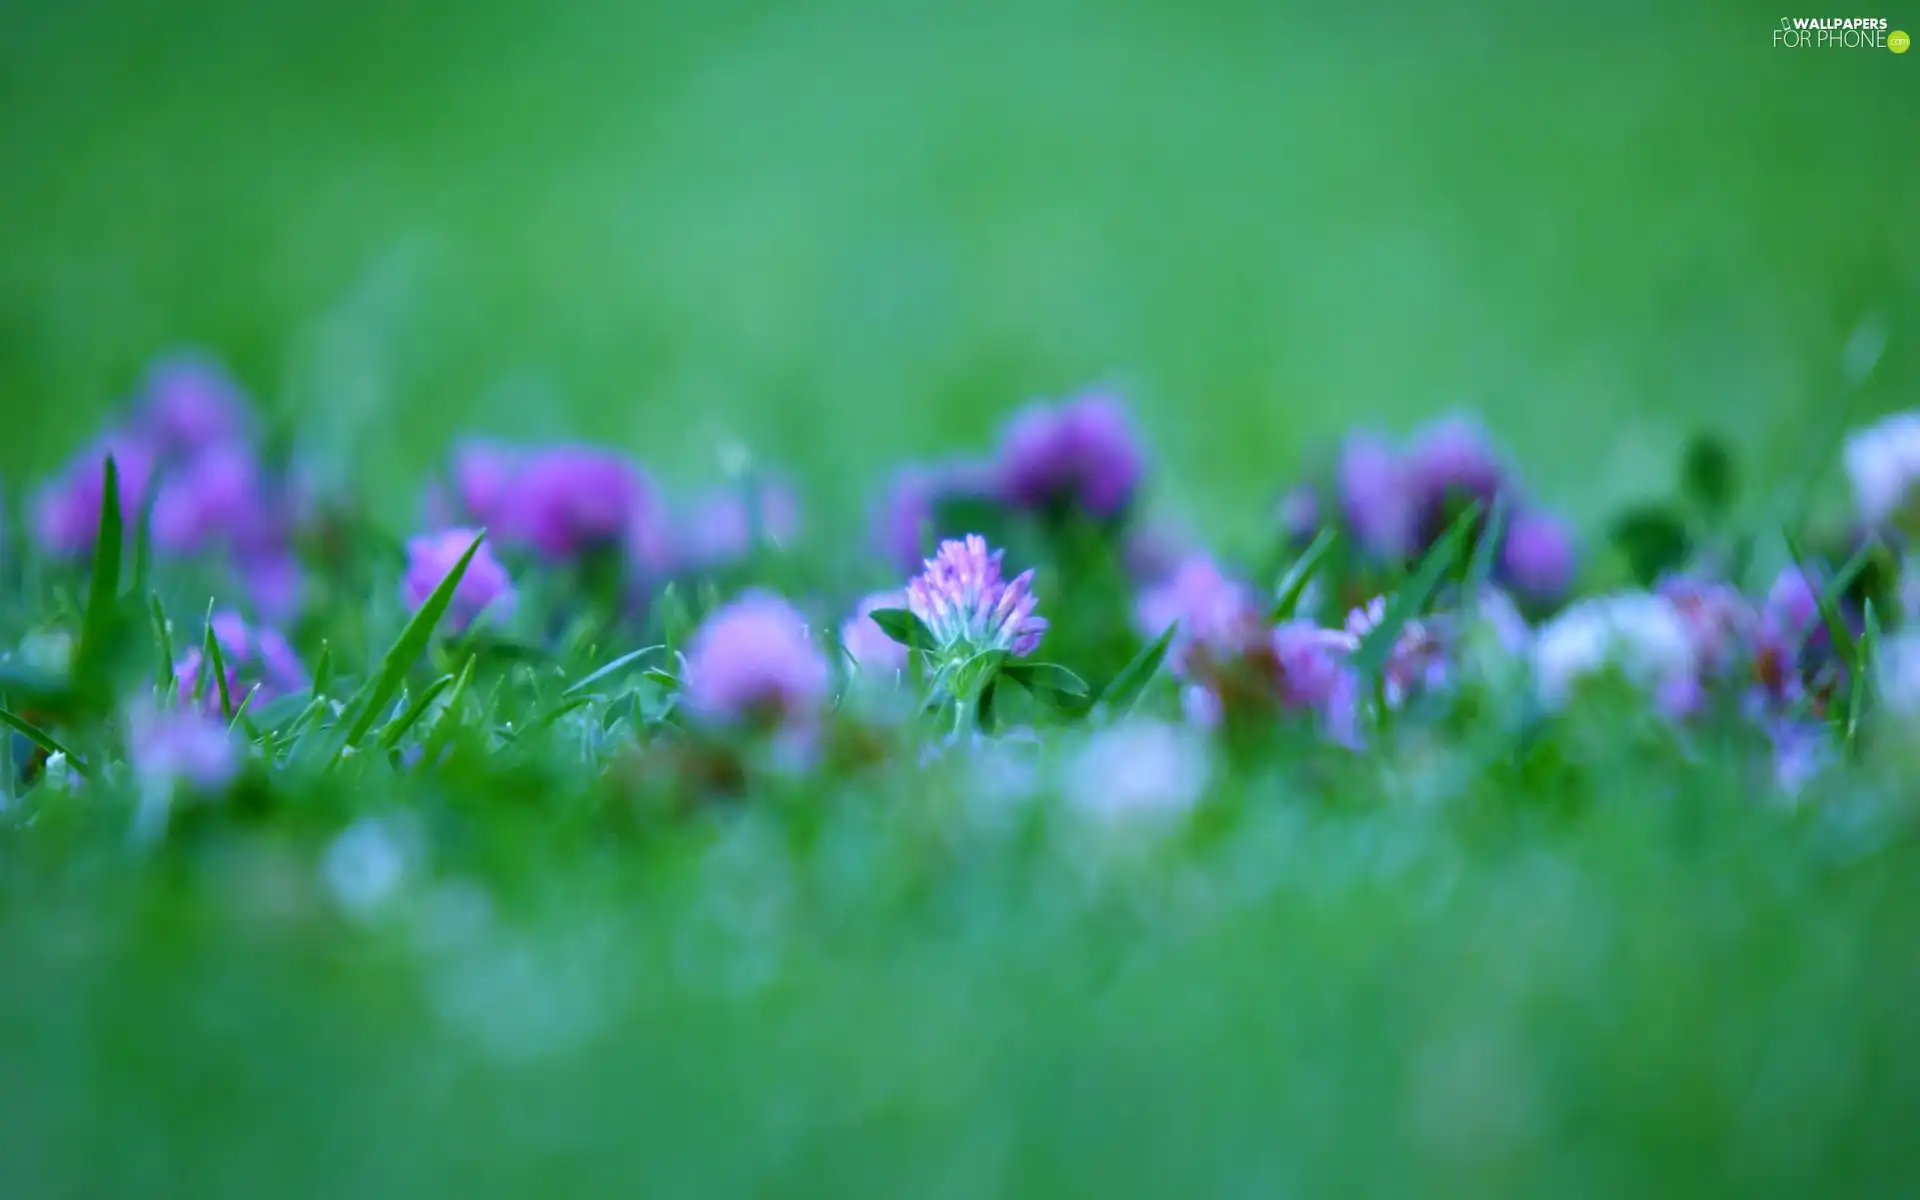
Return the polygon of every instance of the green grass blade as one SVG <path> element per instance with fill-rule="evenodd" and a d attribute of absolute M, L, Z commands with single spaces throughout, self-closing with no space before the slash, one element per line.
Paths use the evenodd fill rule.
<path fill-rule="evenodd" d="M 1783 534 L 1789 554 L 1796 568 L 1814 591 L 1817 608 L 1834 647 L 1844 666 L 1851 672 L 1857 669 L 1857 646 L 1838 604 L 1838 598 L 1845 591 L 1841 575 L 1836 575 L 1827 585 L 1820 585 L 1818 577 L 1794 536 L 1783 530 Z M 1864 566 L 1864 549 L 1842 567 L 1847 586 Z"/>
<path fill-rule="evenodd" d="M 333 677 L 333 659 L 330 641 L 323 640 L 316 661 L 312 675 L 311 691 L 316 696 L 325 695 Z"/>
<path fill-rule="evenodd" d="M 132 580 L 128 595 L 137 602 L 137 597 L 149 590 L 152 562 L 152 516 L 159 492 L 160 472 L 155 471 L 150 479 L 146 493 L 142 498 L 134 535 Z"/>
<path fill-rule="evenodd" d="M 1267 615 L 1270 623 L 1289 619 L 1293 616 L 1308 586 L 1337 544 L 1338 534 L 1333 528 L 1326 528 L 1321 531 L 1288 570 L 1277 589 L 1277 600 Z"/>
<path fill-rule="evenodd" d="M 470 686 L 478 658 L 470 655 L 465 661 L 454 683 L 439 717 L 429 731 L 423 745 L 421 762 L 427 766 L 437 762 L 458 720 L 458 710 Z"/>
<path fill-rule="evenodd" d="M 1459 556 L 1481 513 L 1482 505 L 1477 501 L 1461 514 L 1421 561 L 1413 574 L 1387 604 L 1381 622 L 1367 633 L 1353 654 L 1352 665 L 1364 682 L 1372 682 L 1379 677 L 1392 650 L 1405 626 L 1423 611 L 1448 571 Z"/>
<path fill-rule="evenodd" d="M 211 670 L 219 698 L 222 716 L 229 721 L 233 719 L 234 711 L 228 685 L 223 653 L 214 630 L 213 615 L 213 602 L 210 600 L 203 641 L 203 653 L 207 666 Z"/>
<path fill-rule="evenodd" d="M 10 727 L 50 754 L 62 754 L 74 771 L 84 777 L 90 774 L 86 764 L 77 756 L 49 733 L 4 707 L 0 707 L 0 722 Z"/>
<path fill-rule="evenodd" d="M 563 691 L 563 696 L 572 696 L 613 675 L 651 652 L 665 649 L 664 644 L 657 644 L 632 651 L 615 659 L 584 677 Z"/>
<path fill-rule="evenodd" d="M 1138 654 L 1113 678 L 1095 701 L 1096 705 L 1104 705 L 1115 716 L 1125 716 L 1130 712 L 1165 660 L 1179 628 L 1179 622 L 1175 621 L 1167 627 L 1157 639 Z"/>
<path fill-rule="evenodd" d="M 1879 624 L 1872 601 L 1868 600 L 1864 607 L 1864 628 L 1856 658 L 1857 666 L 1849 677 L 1849 695 L 1844 744 L 1845 753 L 1850 757 L 1855 755 L 1858 730 L 1870 699 L 1874 672 L 1878 664 L 1880 635 Z"/>
<path fill-rule="evenodd" d="M 405 711 L 395 716 L 377 735 L 377 744 L 382 751 L 392 749 L 408 731 L 422 718 L 429 707 L 456 679 L 451 675 L 443 675 L 433 681 Z"/>
<path fill-rule="evenodd" d="M 1488 511 L 1486 522 L 1475 544 L 1464 582 L 1464 594 L 1470 604 L 1475 601 L 1488 587 L 1493 577 L 1507 521 L 1508 503 L 1505 492 L 1497 492 Z"/>
<path fill-rule="evenodd" d="M 346 708 L 352 718 L 329 760 L 336 761 L 342 752 L 356 745 L 370 730 L 379 713 L 399 691 L 406 674 L 425 649 L 436 627 L 443 616 L 472 558 L 486 537 L 483 529 L 476 536 L 458 561 L 409 621 L 383 659 L 378 671 L 363 686 Z"/>
<path fill-rule="evenodd" d="M 174 651 L 168 622 L 158 594 L 149 593 L 149 609 L 159 660 L 155 678 L 157 687 L 165 693 L 169 702 L 177 688 L 174 661 Z"/>
<path fill-rule="evenodd" d="M 82 620 L 82 633 L 75 657 L 76 677 L 88 681 L 112 640 L 118 613 L 123 542 L 123 521 L 119 503 L 118 468 L 112 456 L 108 454 L 103 463 L 101 501 L 87 605 Z"/>

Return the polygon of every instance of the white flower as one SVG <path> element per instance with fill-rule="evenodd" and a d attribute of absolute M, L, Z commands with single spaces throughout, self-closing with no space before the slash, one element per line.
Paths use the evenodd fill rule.
<path fill-rule="evenodd" d="M 1067 800 L 1078 810 L 1101 819 L 1114 821 L 1178 815 L 1190 809 L 1202 798 L 1211 773 L 1209 741 L 1189 727 L 1137 718 L 1095 733 L 1069 762 L 1064 789 Z"/>
<path fill-rule="evenodd" d="M 1860 516 L 1869 523 L 1881 522 L 1903 510 L 1915 482 L 1920 480 L 1920 411 L 1892 415 L 1877 424 L 1849 435 L 1844 448 L 1845 465 L 1853 486 Z"/>
<path fill-rule="evenodd" d="M 407 872 L 409 856 L 401 838 L 383 821 L 363 817 L 334 838 L 323 854 L 320 873 L 330 895 L 350 915 L 361 919 L 373 915 L 397 891 Z"/>
<path fill-rule="evenodd" d="M 1904 717 L 1920 716 L 1920 632 L 1908 631 L 1887 639 L 1879 647 L 1877 685 L 1881 699 L 1889 711 Z"/>
<path fill-rule="evenodd" d="M 1694 644 L 1680 611 L 1666 598 L 1642 591 L 1591 598 L 1573 605 L 1539 630 L 1534 649 L 1536 679 L 1541 698 L 1550 708 L 1563 706 L 1578 680 L 1614 666 L 1639 685 L 1654 689 L 1691 678 L 1696 668 Z"/>

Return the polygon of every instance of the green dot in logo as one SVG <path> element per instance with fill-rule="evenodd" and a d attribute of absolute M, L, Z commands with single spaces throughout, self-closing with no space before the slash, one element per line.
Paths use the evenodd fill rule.
<path fill-rule="evenodd" d="M 1895 54 L 1903 54 L 1909 49 L 1910 43 L 1909 35 L 1903 31 L 1892 31 L 1887 38 L 1887 46 Z"/>

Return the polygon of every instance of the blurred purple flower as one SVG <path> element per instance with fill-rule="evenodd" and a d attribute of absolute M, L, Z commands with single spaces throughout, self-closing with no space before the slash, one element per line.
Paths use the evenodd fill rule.
<path fill-rule="evenodd" d="M 1513 516 L 1508 525 L 1499 555 L 1499 575 L 1508 587 L 1530 603 L 1551 606 L 1561 600 L 1572 586 L 1578 567 L 1578 551 L 1571 531 L 1559 520 L 1543 512 L 1523 510 Z"/>
<path fill-rule="evenodd" d="M 1441 690 L 1451 677 L 1445 646 L 1436 629 L 1419 620 L 1410 620 L 1403 625 L 1388 655 L 1382 674 L 1388 707 L 1398 708 L 1414 695 Z M 1347 644 L 1354 649 L 1385 619 L 1386 599 L 1376 596 L 1365 605 L 1350 611 L 1344 627 Z"/>
<path fill-rule="evenodd" d="M 907 599 L 904 590 L 871 594 L 863 598 L 857 606 L 854 614 L 841 628 L 841 644 L 864 676 L 891 675 L 906 669 L 908 662 L 908 648 L 892 640 L 869 616 L 877 609 L 906 607 Z"/>
<path fill-rule="evenodd" d="M 1478 500 L 1490 506 L 1496 496 L 1510 488 L 1508 473 L 1484 428 L 1477 421 L 1457 416 L 1437 421 L 1415 436 L 1406 465 L 1415 503 L 1422 511 L 1422 541 L 1430 540 L 1443 532 L 1450 506 L 1458 502 Z"/>
<path fill-rule="evenodd" d="M 831 668 L 818 647 L 810 640 L 803 617 L 783 598 L 768 592 L 753 590 L 711 614 L 691 638 L 685 664 L 685 697 L 691 711 L 711 722 L 726 725 L 760 721 L 788 730 L 805 729 L 818 715 L 831 687 Z"/>
<path fill-rule="evenodd" d="M 1823 726 L 1819 722 L 1779 719 L 1766 722 L 1766 730 L 1774 750 L 1774 776 L 1777 787 L 1788 797 L 1795 797 L 1824 770 L 1834 757 L 1833 748 Z"/>
<path fill-rule="evenodd" d="M 514 524 L 521 478 L 526 457 L 521 451 L 484 440 L 468 440 L 456 446 L 452 458 L 452 506 L 463 517 L 487 528 L 492 536 L 510 541 L 519 531 Z M 445 513 L 435 525 L 460 518 L 451 513 Z"/>
<path fill-rule="evenodd" d="M 484 614 L 500 620 L 512 614 L 517 598 L 510 575 L 492 552 L 490 540 L 480 543 L 457 586 L 442 621 L 442 627 L 450 632 L 459 633 Z M 408 564 L 401 586 L 401 598 L 409 609 L 418 610 L 457 564 L 479 531 L 458 528 L 412 537 L 407 544 Z"/>
<path fill-rule="evenodd" d="M 157 709 L 143 703 L 133 709 L 128 718 L 128 760 L 136 775 L 147 788 L 164 792 L 182 786 L 202 793 L 217 793 L 226 790 L 239 771 L 238 752 L 225 724 L 205 711 L 186 707 Z"/>
<path fill-rule="evenodd" d="M 123 525 L 130 533 L 136 526 L 157 463 L 153 448 L 143 439 L 122 431 L 110 433 L 68 462 L 56 478 L 44 485 L 36 495 L 33 515 L 35 536 L 45 552 L 68 557 L 91 552 L 98 529 L 105 457 L 111 455 L 115 461 Z"/>
<path fill-rule="evenodd" d="M 250 625 L 241 615 L 228 609 L 213 613 L 211 624 L 226 670 L 229 699 L 237 707 L 249 692 L 257 688 L 256 704 L 306 688 L 311 681 L 302 663 L 283 635 L 271 627 Z M 202 648 L 197 645 L 190 647 L 173 668 L 180 694 L 191 695 L 204 664 Z M 210 709 L 218 709 L 218 685 L 209 679 L 202 701 Z"/>
<path fill-rule="evenodd" d="M 758 480 L 750 495 L 742 488 L 727 488 L 713 494 L 697 505 L 681 539 L 680 560 L 694 569 L 707 569 L 739 562 L 755 551 L 756 524 L 760 543 L 790 547 L 799 535 L 801 521 L 799 499 L 791 487 L 779 480 Z"/>
<path fill-rule="evenodd" d="M 1060 405 L 1033 405 L 1015 415 L 1006 427 L 1001 440 L 997 462 L 1000 494 L 1009 504 L 1028 509 L 1042 509 L 1063 504 L 1076 506 L 1093 517 L 1104 519 L 1118 515 L 1131 502 L 1144 470 L 1144 456 L 1123 403 L 1106 392 L 1091 392 Z"/>
<path fill-rule="evenodd" d="M 1193 539 L 1176 527 L 1162 521 L 1156 521 L 1132 529 L 1125 538 L 1122 554 L 1127 573 L 1138 585 L 1151 586 L 1165 583 L 1190 556 Z"/>
<path fill-rule="evenodd" d="M 304 605 L 306 586 L 305 571 L 298 558 L 289 552 L 269 551 L 243 558 L 238 565 L 239 577 L 255 611 L 270 623 L 287 624 L 299 615 Z"/>
<path fill-rule="evenodd" d="M 550 560 L 565 560 L 606 545 L 623 546 L 640 509 L 653 503 L 652 487 L 635 465 L 616 453 L 590 446 L 563 446 L 546 448 L 533 456 L 519 479 L 513 504 L 517 519 L 509 527 Z"/>
<path fill-rule="evenodd" d="M 267 490 L 259 463 L 250 447 L 235 443 L 214 446 L 183 462 L 165 478 L 153 505 L 152 534 L 155 547 L 166 554 L 192 554 L 216 545 L 231 547 L 262 545 L 271 535 L 273 498 Z"/>
<path fill-rule="evenodd" d="M 1264 625 L 1254 591 L 1225 575 L 1211 558 L 1197 555 L 1185 561 L 1164 585 L 1143 592 L 1137 604 L 1137 625 L 1144 636 L 1157 639 L 1175 620 L 1180 623 L 1168 656 L 1169 671 L 1182 678 L 1190 673 L 1190 658 L 1197 649 L 1211 660 L 1238 656 L 1254 640 L 1262 636 Z"/>
<path fill-rule="evenodd" d="M 1333 704 L 1342 694 L 1342 678 L 1350 673 L 1347 658 L 1350 642 L 1340 631 L 1325 629 L 1308 620 L 1299 619 L 1283 622 L 1273 628 L 1269 636 L 1275 675 L 1275 696 L 1284 710 L 1329 713 Z"/>
<path fill-rule="evenodd" d="M 1754 639 L 1759 635 L 1759 615 L 1753 603 L 1735 587 L 1727 583 L 1676 576 L 1661 581 L 1655 590 L 1673 603 L 1692 639 L 1700 675 L 1711 680 L 1722 680 L 1744 671 L 1750 664 Z"/>
<path fill-rule="evenodd" d="M 902 573 L 912 573 L 950 530 L 938 529 L 940 506 L 954 501 L 987 498 L 993 494 L 993 468 L 988 464 L 964 460 L 940 465 L 914 465 L 901 469 L 891 481 L 876 519 L 874 533 L 875 546 L 882 557 Z"/>
<path fill-rule="evenodd" d="M 1414 552 L 1417 514 L 1411 479 L 1400 454 L 1385 440 L 1369 433 L 1350 438 L 1341 450 L 1337 476 L 1342 515 L 1361 548 L 1370 554 L 1388 559 L 1404 557 Z"/>
<path fill-rule="evenodd" d="M 215 446 L 246 441 L 251 433 L 250 417 L 242 389 L 216 360 L 194 352 L 161 359 L 151 367 L 142 389 L 137 423 L 163 456 L 192 456 Z"/>
<path fill-rule="evenodd" d="M 1815 631 L 1820 622 L 1818 584 L 1799 568 L 1790 565 L 1780 572 L 1771 586 L 1761 611 L 1762 624 L 1779 635 L 1805 637 Z"/>
<path fill-rule="evenodd" d="M 1312 483 L 1302 483 L 1286 491 L 1276 504 L 1275 517 L 1284 537 L 1290 544 L 1298 546 L 1310 543 L 1323 525 L 1319 492 Z"/>
<path fill-rule="evenodd" d="M 907 589 L 909 609 L 929 628 L 943 653 L 975 653 L 998 648 L 1021 658 L 1034 651 L 1049 623 L 1033 613 L 1038 602 L 1031 589 L 1034 572 L 1030 569 L 1009 582 L 1000 573 L 1004 551 L 990 551 L 983 537 L 971 533 L 961 540 L 946 540 Z"/>

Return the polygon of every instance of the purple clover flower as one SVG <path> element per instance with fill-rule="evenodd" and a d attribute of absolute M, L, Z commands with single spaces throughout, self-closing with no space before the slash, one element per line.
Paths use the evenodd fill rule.
<path fill-rule="evenodd" d="M 522 523 L 515 526 L 539 553 L 551 560 L 568 560 L 597 547 L 623 544 L 638 511 L 652 502 L 651 488 L 637 467 L 617 454 L 592 446 L 551 447 L 535 455 L 519 479 L 516 498 Z"/>
<path fill-rule="evenodd" d="M 1521 511 L 1508 524 L 1498 560 L 1499 575 L 1507 587 L 1527 601 L 1541 605 L 1555 604 L 1565 596 L 1571 587 L 1578 568 L 1578 552 L 1573 535 L 1562 522 L 1551 516 L 1537 511 Z"/>
<path fill-rule="evenodd" d="M 305 570 L 292 552 L 267 550 L 246 555 L 238 562 L 238 574 L 256 612 L 269 622 L 285 624 L 297 617 L 303 606 L 306 590 Z"/>
<path fill-rule="evenodd" d="M 863 675 L 893 675 L 907 668 L 909 655 L 908 649 L 893 640 L 871 618 L 871 613 L 878 609 L 906 607 L 907 599 L 905 591 L 875 593 L 860 600 L 853 615 L 841 628 L 841 644 Z"/>
<path fill-rule="evenodd" d="M 1154 639 L 1176 620 L 1181 624 L 1169 649 L 1168 666 L 1176 676 L 1188 677 L 1196 653 L 1212 661 L 1241 655 L 1247 645 L 1261 635 L 1264 625 L 1253 590 L 1225 575 L 1211 558 L 1197 555 L 1184 562 L 1163 585 L 1144 591 L 1137 604 L 1137 625 L 1143 635 Z"/>
<path fill-rule="evenodd" d="M 252 430 L 245 398 L 240 387 L 217 361 L 196 352 L 167 357 L 153 364 L 142 387 L 138 426 L 162 456 L 194 456 L 212 447 L 246 442 Z"/>
<path fill-rule="evenodd" d="M 1012 505 L 1034 511 L 1069 504 L 1098 519 L 1117 517 L 1131 502 L 1144 471 L 1144 455 L 1123 404 L 1108 392 L 1089 392 L 1062 405 L 1033 405 L 1015 415 L 1003 432 L 997 461 L 1000 496 Z"/>
<path fill-rule="evenodd" d="M 170 554 L 193 554 L 217 545 L 232 548 L 271 545 L 278 531 L 273 519 L 273 500 L 253 451 L 243 443 L 216 445 L 185 461 L 164 480 L 153 506 L 152 531 L 155 548 Z"/>
<path fill-rule="evenodd" d="M 1033 614 L 1038 601 L 1031 589 L 1034 572 L 1030 569 L 1010 581 L 1004 580 L 1000 569 L 1004 551 L 990 551 L 983 537 L 971 533 L 963 539 L 943 541 L 935 557 L 927 560 L 923 572 L 907 586 L 908 608 L 929 628 L 943 654 L 972 654 L 988 650 L 1004 650 L 1019 658 L 1035 650 L 1049 622 Z"/>
<path fill-rule="evenodd" d="M 468 440 L 457 445 L 452 456 L 452 508 L 459 514 L 488 529 L 492 536 L 507 540 L 515 539 L 517 532 L 514 521 L 520 476 L 524 468 L 525 455 L 514 449 L 483 440 Z M 437 524 L 456 519 L 453 512 L 438 514 Z"/>
<path fill-rule="evenodd" d="M 1290 544 L 1300 546 L 1310 543 L 1320 530 L 1322 523 L 1320 494 L 1312 483 L 1302 483 L 1284 492 L 1275 506 L 1275 517 L 1283 535 Z"/>
<path fill-rule="evenodd" d="M 801 521 L 799 500 L 792 488 L 780 480 L 759 480 L 750 495 L 739 488 L 722 489 L 698 504 L 682 535 L 679 560 L 695 569 L 710 569 L 739 562 L 755 551 L 755 525 L 760 541 L 778 546 L 790 546 L 799 536 Z"/>
<path fill-rule="evenodd" d="M 1451 674 L 1446 645 L 1435 629 L 1418 620 L 1410 620 L 1403 625 L 1390 651 L 1382 673 L 1389 708 L 1400 708 L 1411 696 L 1442 690 L 1447 684 Z M 1385 598 L 1376 596 L 1365 605 L 1350 612 L 1344 627 L 1347 644 L 1354 649 L 1385 619 L 1386 603 Z"/>
<path fill-rule="evenodd" d="M 1485 430 L 1477 421 L 1457 416 L 1437 421 L 1415 436 L 1407 461 L 1408 482 L 1421 513 L 1422 541 L 1429 541 L 1443 533 L 1449 507 L 1458 502 L 1477 500 L 1490 506 L 1496 496 L 1511 489 L 1508 472 Z"/>
<path fill-rule="evenodd" d="M 70 557 L 90 552 L 98 531 L 105 458 L 111 454 L 116 464 L 119 500 L 127 528 L 131 530 L 143 504 L 157 464 L 154 449 L 146 440 L 121 430 L 108 434 L 68 463 L 56 478 L 42 487 L 36 497 L 33 514 L 35 535 L 43 550 L 51 554 Z"/>
<path fill-rule="evenodd" d="M 239 613 L 224 609 L 213 614 L 211 625 L 225 665 L 229 698 L 237 706 L 248 693 L 257 689 L 256 704 L 309 687 L 310 679 L 299 658 L 283 635 L 272 627 L 251 625 Z M 174 666 L 174 673 L 181 694 L 190 694 L 204 667 L 202 647 L 192 646 Z M 211 710 L 219 707 L 217 684 L 210 681 L 201 701 Z"/>
<path fill-rule="evenodd" d="M 790 732 L 809 729 L 827 698 L 831 684 L 831 668 L 818 647 L 810 640 L 804 619 L 783 597 L 764 591 L 749 592 L 711 614 L 694 634 L 687 651 L 685 670 L 686 701 L 693 713 L 718 726 L 762 722 Z"/>
<path fill-rule="evenodd" d="M 140 704 L 128 716 L 128 760 L 144 787 L 163 796 L 180 787 L 211 795 L 223 791 L 232 783 L 239 770 L 238 752 L 225 724 L 203 710 L 181 707 L 162 710 Z"/>
<path fill-rule="evenodd" d="M 1760 630 L 1760 615 L 1750 600 L 1731 584 L 1676 575 L 1661 581 L 1655 591 L 1673 603 L 1692 639 L 1700 675 L 1709 680 L 1727 680 L 1745 671 L 1751 662 L 1754 644 Z"/>
<path fill-rule="evenodd" d="M 1415 551 L 1417 511 L 1410 476 L 1400 455 L 1388 441 L 1369 433 L 1350 438 L 1342 448 L 1337 471 L 1337 486 L 1343 518 L 1362 549 L 1379 558 L 1404 558 Z"/>
<path fill-rule="evenodd" d="M 987 498 L 993 495 L 993 466 L 967 460 L 940 465 L 915 465 L 901 469 L 891 482 L 875 521 L 874 544 L 881 556 L 903 574 L 916 571 L 931 547 L 948 531 L 938 528 L 940 506 L 958 500 Z"/>
<path fill-rule="evenodd" d="M 450 632 L 459 633 L 484 614 L 500 619 L 510 616 L 518 599 L 508 572 L 493 554 L 489 542 L 483 541 L 475 552 L 454 592 L 441 624 Z M 407 546 L 408 564 L 401 586 L 402 601 L 410 610 L 418 610 L 457 564 L 479 531 L 458 528 L 410 538 Z"/>

